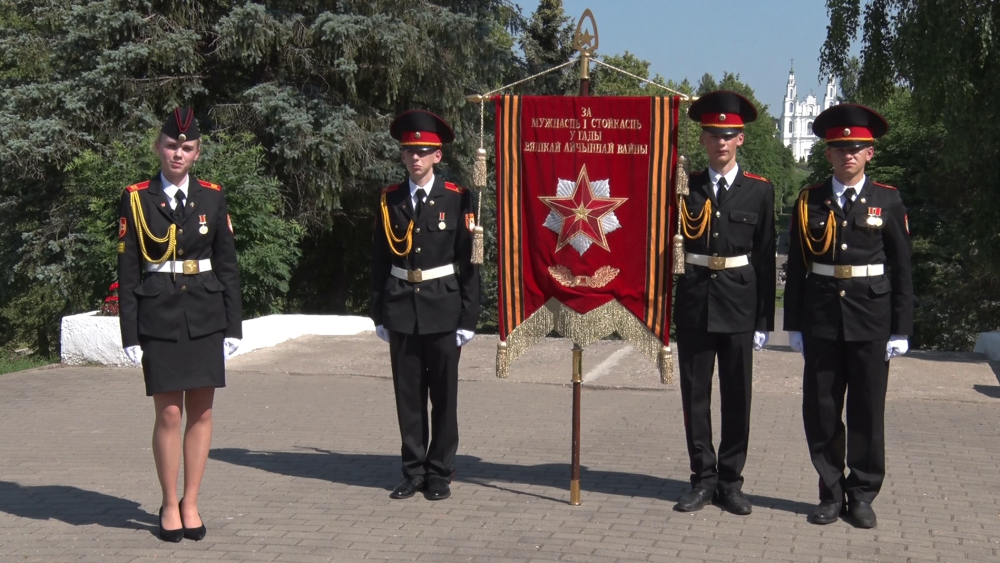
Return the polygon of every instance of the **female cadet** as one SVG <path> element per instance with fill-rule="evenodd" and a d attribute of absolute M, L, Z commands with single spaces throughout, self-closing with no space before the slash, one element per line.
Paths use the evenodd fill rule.
<path fill-rule="evenodd" d="M 159 536 L 165 541 L 178 542 L 184 537 L 198 541 L 207 534 L 198 510 L 198 495 L 209 452 L 212 428 L 212 410 L 215 388 L 225 387 L 225 359 L 234 353 L 241 339 L 241 295 L 234 237 L 223 193 L 218 185 L 194 178 L 189 172 L 200 155 L 200 136 L 191 108 L 177 109 L 167 118 L 153 147 L 161 160 L 161 172 L 149 180 L 128 187 L 122 194 L 118 236 L 120 317 L 123 346 L 127 357 L 142 365 L 147 396 L 153 396 L 155 418 L 152 445 L 157 474 L 162 490 Z M 184 494 L 178 501 L 177 488 L 182 450 L 184 463 Z M 182 441 L 181 426 L 185 407 L 188 413 Z"/>

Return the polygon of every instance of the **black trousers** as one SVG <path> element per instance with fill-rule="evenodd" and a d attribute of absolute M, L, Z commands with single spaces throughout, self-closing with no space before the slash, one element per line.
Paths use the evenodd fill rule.
<path fill-rule="evenodd" d="M 885 474 L 884 414 L 889 362 L 884 359 L 888 339 L 860 342 L 846 342 L 841 339 L 827 340 L 804 336 L 803 421 L 811 459 L 819 475 L 819 500 L 842 501 L 846 495 L 847 502 L 872 502 L 880 490 Z M 846 431 L 842 416 L 846 392 Z M 845 459 L 850 472 L 845 478 Z"/>
<path fill-rule="evenodd" d="M 677 336 L 681 393 L 684 413 L 686 437 L 691 469 L 691 483 L 694 488 L 729 490 L 741 488 L 743 483 L 742 471 L 747 457 L 752 390 L 752 352 L 753 332 L 735 333 L 711 333 L 701 330 L 678 327 Z M 717 457 L 713 444 L 711 421 L 711 403 L 712 383 L 716 357 L 719 365 L 719 388 L 721 404 L 721 440 Z"/>
<path fill-rule="evenodd" d="M 450 479 L 454 473 L 453 464 L 458 446 L 457 407 L 458 368 L 460 349 L 457 345 L 455 332 L 428 334 L 406 334 L 390 330 L 390 353 L 398 421 L 402 442 L 402 473 L 407 477 L 434 473 Z M 431 414 L 428 418 L 428 397 L 431 404 Z"/>

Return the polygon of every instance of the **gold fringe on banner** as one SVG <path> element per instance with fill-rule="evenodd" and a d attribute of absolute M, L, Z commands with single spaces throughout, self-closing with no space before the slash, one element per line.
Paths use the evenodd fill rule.
<path fill-rule="evenodd" d="M 485 148 L 478 148 L 476 153 L 473 170 L 473 185 L 477 188 L 484 188 L 487 184 L 487 154 Z"/>
<path fill-rule="evenodd" d="M 677 216 L 678 224 L 677 231 L 673 239 L 673 274 L 685 274 L 685 256 L 682 232 L 682 207 L 681 202 L 690 192 L 688 183 L 689 179 L 686 167 L 687 161 L 686 157 L 680 156 L 677 163 L 676 172 L 675 192 L 677 196 Z"/>
<path fill-rule="evenodd" d="M 503 341 L 498 342 L 496 360 L 496 377 L 506 379 L 509 375 L 510 360 L 507 351 L 507 343 Z"/>
<path fill-rule="evenodd" d="M 503 348 L 501 363 L 501 350 L 498 346 L 497 365 L 497 378 L 508 378 L 510 364 L 553 330 L 583 347 L 616 333 L 653 362 L 658 364 L 662 383 L 672 382 L 672 360 L 669 347 L 664 347 L 659 338 L 636 316 L 617 301 L 613 301 L 582 315 L 565 306 L 553 298 L 509 334 L 506 340 L 500 343 Z M 662 351 L 666 349 L 666 360 Z"/>

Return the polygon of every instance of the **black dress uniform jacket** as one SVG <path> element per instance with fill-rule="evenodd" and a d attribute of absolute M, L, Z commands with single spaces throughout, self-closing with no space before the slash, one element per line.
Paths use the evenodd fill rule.
<path fill-rule="evenodd" d="M 832 180 L 805 189 L 809 231 L 814 239 L 824 236 L 831 210 L 836 220 L 836 237 L 829 251 L 819 257 L 802 248 L 798 204 L 792 216 L 785 296 L 784 329 L 827 340 L 837 340 L 839 334 L 847 342 L 886 339 L 891 335 L 912 335 L 913 314 L 912 310 L 911 249 L 904 206 L 897 189 L 867 180 L 845 216 L 833 192 Z M 884 264 L 886 271 L 880 276 L 839 279 L 810 273 L 808 262 L 836 265 Z M 881 218 L 881 225 L 872 225 L 868 222 L 870 210 Z"/>
<path fill-rule="evenodd" d="M 746 173 L 740 169 L 723 204 L 719 205 L 706 169 L 692 174 L 689 180 L 690 193 L 685 200 L 689 213 L 696 215 L 703 209 L 706 201 L 712 201 L 711 227 L 698 239 L 684 239 L 685 252 L 709 256 L 728 257 L 750 254 L 750 265 L 714 271 L 706 267 L 686 264 L 685 274 L 678 279 L 675 298 L 674 321 L 676 325 L 716 333 L 732 333 L 754 331 L 773 331 L 774 325 L 775 273 L 774 191 L 772 184 L 761 177 Z"/>
<path fill-rule="evenodd" d="M 225 337 L 242 338 L 242 318 L 240 286 L 235 243 L 225 200 L 219 186 L 189 176 L 187 199 L 182 217 L 177 223 L 176 261 L 211 259 L 212 270 L 189 276 L 177 275 L 176 283 L 170 274 L 147 273 L 131 205 L 131 193 L 138 193 L 143 215 L 151 233 L 158 238 L 165 237 L 171 224 L 176 223 L 158 174 L 154 179 L 127 187 L 121 199 L 118 249 L 119 253 L 119 296 L 121 333 L 124 348 L 140 344 L 140 335 L 157 339 L 177 341 L 182 330 L 192 339 L 222 331 Z M 155 243 L 143 232 L 144 245 L 149 258 L 160 259 L 168 249 L 167 243 Z M 200 233 L 202 215 L 208 232 Z"/>
<path fill-rule="evenodd" d="M 411 252 L 405 257 L 396 256 L 390 249 L 381 216 L 376 222 L 373 240 L 372 308 L 371 317 L 376 325 L 383 325 L 386 329 L 406 334 L 428 334 L 454 331 L 460 329 L 474 331 L 478 320 L 480 283 L 478 267 L 471 264 L 472 234 L 469 227 L 473 214 L 471 192 L 436 176 L 419 216 L 414 219 L 408 180 L 384 189 L 390 224 L 396 239 L 404 237 L 410 222 L 414 220 Z M 456 275 L 415 283 L 389 275 L 393 265 L 406 270 L 426 270 L 456 263 L 459 271 Z M 398 251 L 406 250 L 404 243 L 395 245 Z"/>

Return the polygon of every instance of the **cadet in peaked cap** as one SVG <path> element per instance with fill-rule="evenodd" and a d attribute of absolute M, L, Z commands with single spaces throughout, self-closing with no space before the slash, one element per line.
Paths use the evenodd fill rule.
<path fill-rule="evenodd" d="M 372 315 L 378 337 L 388 342 L 400 432 L 403 480 L 389 495 L 395 499 L 409 498 L 421 490 L 428 500 L 444 500 L 451 495 L 449 484 L 455 471 L 453 464 L 458 445 L 457 392 L 460 347 L 472 339 L 479 313 L 480 280 L 478 266 L 472 264 L 472 230 L 475 226 L 470 192 L 435 175 L 434 166 L 442 159 L 441 146 L 454 140 L 454 132 L 441 118 L 425 110 L 412 110 L 399 115 L 390 126 L 390 135 L 399 141 L 402 160 L 409 178 L 381 191 L 381 212 L 373 236 Z M 428 421 L 428 395 L 433 409 Z"/>
<path fill-rule="evenodd" d="M 154 144 L 162 169 L 150 179 L 127 187 L 121 197 L 118 235 L 120 326 L 125 353 L 134 363 L 141 363 L 147 395 L 153 397 L 155 420 L 153 435 L 154 460 L 162 491 L 159 535 L 164 541 L 179 542 L 184 537 L 199 541 L 207 533 L 198 511 L 198 495 L 206 464 L 211 436 L 212 407 L 216 388 L 225 387 L 225 361 L 238 347 L 241 336 L 241 294 L 235 242 L 224 196 L 220 186 L 197 178 L 189 172 L 200 155 L 200 134 L 192 108 L 177 108 L 168 115 Z M 182 444 L 185 473 L 183 501 L 178 500 L 176 491 L 182 456 Z M 182 414 L 188 415 L 182 441 Z"/>
<path fill-rule="evenodd" d="M 774 190 L 766 179 L 743 170 L 736 161 L 737 148 L 744 143 L 743 125 L 756 119 L 757 111 L 745 97 L 730 91 L 714 91 L 703 96 L 691 106 L 688 113 L 703 129 L 700 140 L 708 156 L 709 168 L 690 174 L 688 195 L 682 199 L 681 211 L 686 273 L 677 280 L 673 319 L 676 323 L 680 380 L 692 489 L 675 504 L 675 510 L 686 512 L 700 510 L 715 497 L 729 512 L 739 515 L 751 514 L 752 505 L 742 492 L 742 472 L 747 458 L 752 389 L 752 351 L 762 349 L 773 327 L 775 276 Z M 711 402 L 712 380 L 717 359 L 721 405 L 721 439 L 717 456 L 712 439 Z"/>
<path fill-rule="evenodd" d="M 753 104 L 743 96 L 735 92 L 719 90 L 711 92 L 702 96 L 691 105 L 688 112 L 690 118 L 701 123 L 702 130 L 721 136 L 737 135 L 744 132 L 744 124 L 755 121 L 757 117 L 757 111 Z"/>
<path fill-rule="evenodd" d="M 784 326 L 792 348 L 803 354 L 803 421 L 811 458 L 819 476 L 819 503 L 807 519 L 814 524 L 836 523 L 845 504 L 852 523 L 859 528 L 875 528 L 877 519 L 871 504 L 879 492 L 885 476 L 884 412 L 889 360 L 908 351 L 908 335 L 912 334 L 912 308 L 911 251 L 905 207 L 896 188 L 872 181 L 865 173 L 866 165 L 874 157 L 874 141 L 890 129 L 885 119 L 872 109 L 855 104 L 840 104 L 823 111 L 813 122 L 813 131 L 826 142 L 825 155 L 833 169 L 833 176 L 825 182 L 803 189 L 793 210 L 785 296 Z M 843 417 L 846 391 L 846 433 Z"/>

